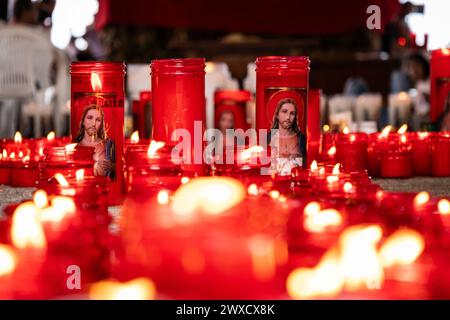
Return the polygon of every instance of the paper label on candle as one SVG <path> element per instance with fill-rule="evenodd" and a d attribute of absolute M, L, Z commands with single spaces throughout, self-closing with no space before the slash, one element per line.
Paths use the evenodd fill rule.
<path fill-rule="evenodd" d="M 78 92 L 73 94 L 72 101 L 72 107 L 73 109 L 71 123 L 71 131 L 73 140 L 81 146 L 95 147 L 94 162 L 94 175 L 99 176 L 106 176 L 114 180 L 117 178 L 117 174 L 120 164 L 119 156 L 115 153 L 123 147 L 123 134 L 124 112 L 120 106 L 124 103 L 117 100 L 115 93 L 92 93 Z"/>
<path fill-rule="evenodd" d="M 272 119 L 271 124 L 271 131 L 276 133 L 272 135 L 270 141 L 272 148 L 273 154 L 277 159 L 276 163 L 286 162 L 282 159 L 293 159 L 294 162 L 289 167 L 303 166 L 306 162 L 306 102 L 307 92 L 306 88 L 282 87 L 267 87 L 264 92 L 265 109 L 268 114 L 268 118 Z M 283 172 L 283 175 L 290 174 L 287 172 Z"/>

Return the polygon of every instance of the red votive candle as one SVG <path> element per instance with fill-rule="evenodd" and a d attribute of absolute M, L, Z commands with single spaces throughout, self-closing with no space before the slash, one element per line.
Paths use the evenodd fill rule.
<path fill-rule="evenodd" d="M 246 108 L 247 104 L 251 99 L 251 95 L 250 91 L 244 90 L 221 90 L 215 92 L 215 128 L 220 130 L 229 129 L 241 129 L 246 130 L 249 128 L 249 124 L 247 123 Z M 234 124 L 233 128 L 221 128 L 220 121 L 222 117 L 223 112 L 230 113 Z"/>
<path fill-rule="evenodd" d="M 449 109 L 446 108 L 450 91 L 450 49 L 445 48 L 432 51 L 431 59 L 430 80 L 431 87 L 430 98 L 430 119 L 434 122 L 439 120 L 443 113 L 449 112 Z"/>
<path fill-rule="evenodd" d="M 397 145 L 398 135 L 391 134 L 385 135 L 381 133 L 373 133 L 369 135 L 368 152 L 368 172 L 372 177 L 376 177 L 380 175 L 380 160 L 381 155 L 391 150 L 395 149 Z"/>
<path fill-rule="evenodd" d="M 321 134 L 320 127 L 320 103 L 321 89 L 309 89 L 308 96 L 307 124 L 307 161 L 308 165 L 314 160 L 319 160 L 320 135 Z"/>
<path fill-rule="evenodd" d="M 151 91 L 141 91 L 140 94 L 140 101 L 133 101 L 133 123 L 134 131 L 139 131 L 139 136 L 143 138 L 150 138 L 152 133 L 151 129 L 152 110 L 151 112 L 152 104 L 152 95 Z"/>
<path fill-rule="evenodd" d="M 368 139 L 367 134 L 363 133 L 351 133 L 347 134 L 341 133 L 337 135 L 336 144 L 336 161 L 342 164 L 342 167 L 347 171 L 363 171 L 367 169 L 368 165 L 368 157 L 367 153 Z"/>
<path fill-rule="evenodd" d="M 426 132 L 417 132 L 408 134 L 409 141 L 411 142 L 412 150 L 413 172 L 415 176 L 426 176 L 430 175 L 431 165 L 431 151 L 430 134 Z"/>
<path fill-rule="evenodd" d="M 442 177 L 446 176 L 450 176 L 450 133 L 438 133 L 431 137 L 431 172 L 433 176 L 438 176 Z"/>
<path fill-rule="evenodd" d="M 194 171 L 200 175 L 204 174 L 205 167 L 203 163 L 203 134 L 205 126 L 205 59 L 201 58 L 194 58 L 190 59 L 177 59 L 153 60 L 151 64 L 151 71 L 153 102 L 152 114 L 153 128 L 153 140 L 162 141 L 170 144 L 171 142 L 190 138 L 188 143 L 191 149 L 186 151 L 184 155 L 185 170 L 190 171 Z M 191 137 L 182 137 L 188 133 Z"/>
<path fill-rule="evenodd" d="M 295 123 L 289 128 L 299 136 L 299 142 L 304 145 L 299 146 L 301 152 L 306 149 L 307 123 L 307 102 L 308 90 L 309 68 L 310 62 L 308 57 L 303 56 L 299 57 L 279 56 L 268 56 L 256 58 L 256 74 L 257 78 L 256 99 L 256 130 L 264 129 L 268 130 L 273 129 L 279 129 L 279 121 L 277 121 L 280 109 L 287 104 L 293 105 L 295 110 Z M 306 168 L 306 154 L 301 154 L 302 158 L 302 165 Z"/>
<path fill-rule="evenodd" d="M 412 156 L 410 151 L 406 150 L 390 150 L 385 152 L 380 155 L 380 176 L 384 178 L 407 178 L 412 177 L 413 173 L 412 162 Z"/>
<path fill-rule="evenodd" d="M 320 140 L 319 156 L 319 160 L 325 163 L 329 163 L 334 164 L 335 162 L 336 155 L 335 138 L 335 134 L 326 132 L 328 133 L 322 133 Z"/>
<path fill-rule="evenodd" d="M 71 132 L 73 141 L 81 146 L 95 147 L 94 159 L 95 163 L 94 174 L 98 176 L 105 176 L 111 179 L 109 198 L 109 205 L 119 205 L 123 199 L 123 175 L 124 123 L 124 85 L 125 67 L 124 63 L 102 62 L 73 62 L 71 66 Z"/>

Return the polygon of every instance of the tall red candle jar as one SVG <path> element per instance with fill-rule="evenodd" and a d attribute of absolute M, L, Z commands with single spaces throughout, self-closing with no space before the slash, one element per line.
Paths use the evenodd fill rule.
<path fill-rule="evenodd" d="M 445 115 L 448 115 L 450 111 L 449 103 L 450 87 L 450 49 L 445 49 L 432 50 L 431 62 L 430 85 L 431 83 L 430 102 L 431 107 L 430 114 L 431 122 L 438 122 L 439 127 L 438 130 L 441 130 L 444 122 Z M 450 123 L 445 126 L 447 131 L 450 130 L 447 126 L 450 126 Z"/>
<path fill-rule="evenodd" d="M 189 139 L 190 150 L 183 154 L 185 166 L 183 167 L 188 171 L 193 171 L 200 175 L 204 175 L 205 167 L 203 161 L 203 136 L 205 125 L 205 59 L 201 58 L 192 58 L 188 59 L 175 59 L 153 60 L 151 64 L 152 98 L 153 102 L 152 115 L 153 130 L 152 139 L 169 143 L 181 140 Z M 187 134 L 191 137 L 185 137 Z"/>
<path fill-rule="evenodd" d="M 5 148 L 0 154 L 0 186 L 1 184 L 8 185 L 10 182 L 10 160 L 7 152 Z"/>
<path fill-rule="evenodd" d="M 109 198 L 109 205 L 116 205 L 122 203 L 124 187 L 122 170 L 123 166 L 124 131 L 124 85 L 125 67 L 124 63 L 102 62 L 73 62 L 71 66 L 71 131 L 73 142 L 81 146 L 95 147 L 94 161 L 95 160 L 94 172 L 95 176 L 105 176 L 111 179 Z"/>
<path fill-rule="evenodd" d="M 346 134 L 342 133 L 337 135 L 336 144 L 336 159 L 338 163 L 341 163 L 343 168 L 347 171 L 363 171 L 367 169 L 368 165 L 367 155 L 368 139 L 367 134 L 363 133 L 352 133 Z"/>
<path fill-rule="evenodd" d="M 315 160 L 319 160 L 320 134 L 321 134 L 320 125 L 320 120 L 321 89 L 309 89 L 308 96 L 307 122 L 307 160 L 308 164 Z"/>
<path fill-rule="evenodd" d="M 335 163 L 336 153 L 335 139 L 336 134 L 327 132 L 325 132 L 321 135 L 320 139 L 319 156 L 319 160 L 325 163 L 329 163 L 333 164 Z"/>
<path fill-rule="evenodd" d="M 133 101 L 133 123 L 134 131 L 138 131 L 141 138 L 147 138 L 151 137 L 152 133 L 151 129 L 152 125 L 151 126 L 152 120 L 152 91 L 140 91 L 140 101 Z"/>
<path fill-rule="evenodd" d="M 431 137 L 431 172 L 432 176 L 437 176 L 441 177 L 450 176 L 450 133 L 438 133 Z"/>
<path fill-rule="evenodd" d="M 251 95 L 250 91 L 244 90 L 220 90 L 215 92 L 215 127 L 225 133 L 225 129 L 240 129 L 247 130 L 249 127 L 246 114 L 247 104 L 251 99 Z"/>
<path fill-rule="evenodd" d="M 431 169 L 431 152 L 430 133 L 426 132 L 416 132 L 408 134 L 408 139 L 411 143 L 412 149 L 413 171 L 415 176 L 426 176 L 430 175 Z"/>
<path fill-rule="evenodd" d="M 270 56 L 257 58 L 256 63 L 257 86 L 256 99 L 256 130 L 264 129 L 268 130 L 273 129 L 278 129 L 281 145 L 281 135 L 290 136 L 297 135 L 298 139 L 297 148 L 293 148 L 291 153 L 300 154 L 302 159 L 302 166 L 306 167 L 307 117 L 307 105 L 309 70 L 310 61 L 308 57 Z M 274 138 L 271 143 L 276 142 Z"/>

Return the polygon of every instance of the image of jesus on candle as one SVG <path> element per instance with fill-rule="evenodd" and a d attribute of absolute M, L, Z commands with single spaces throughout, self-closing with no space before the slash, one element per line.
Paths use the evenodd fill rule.
<path fill-rule="evenodd" d="M 299 167 L 303 166 L 304 160 L 306 153 L 306 138 L 299 128 L 297 120 L 298 112 L 298 108 L 296 100 L 289 98 L 284 98 L 279 101 L 274 112 L 271 129 L 276 131 L 274 135 L 269 134 L 269 141 L 272 151 L 272 158 L 271 173 L 276 173 L 281 176 L 289 175 L 293 167 Z"/>
<path fill-rule="evenodd" d="M 115 178 L 115 168 L 114 164 L 115 158 L 115 149 L 113 141 L 106 136 L 104 111 L 99 107 L 93 104 L 85 107 L 81 117 L 79 128 L 76 140 L 80 146 L 93 147 L 95 151 L 94 156 L 94 176 L 107 176 L 111 178 Z"/>

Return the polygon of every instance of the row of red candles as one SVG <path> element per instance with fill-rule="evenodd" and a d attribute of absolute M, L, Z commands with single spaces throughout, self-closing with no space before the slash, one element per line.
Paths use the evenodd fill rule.
<path fill-rule="evenodd" d="M 226 214 L 200 216 L 196 213 L 191 220 L 177 219 L 190 216 L 174 214 L 175 206 L 168 206 L 171 193 L 191 178 L 184 176 L 178 165 L 167 160 L 170 148 L 158 146 L 150 159 L 147 144 L 129 146 L 128 157 L 136 160 L 134 168 L 126 171 L 142 178 L 137 180 L 128 176 L 127 181 L 134 192 L 129 192 L 122 211 L 120 246 L 116 246 L 107 235 L 107 196 L 98 197 L 106 192 L 108 183 L 97 178 L 84 177 L 82 186 L 76 178 L 52 179 L 42 186 L 48 194 L 69 196 L 74 199 L 76 211 L 68 224 L 52 222 L 44 231 L 48 241 L 47 253 L 37 268 L 27 272 L 22 266 L 15 275 L 16 286 L 1 293 L 8 297 L 37 298 L 74 292 L 64 287 L 67 274 L 63 267 L 69 264 L 82 266 L 89 276 L 83 279 L 83 284 L 104 278 L 109 275 L 124 281 L 141 276 L 150 277 L 160 292 L 174 297 L 193 298 L 245 298 L 283 296 L 287 291 L 292 298 L 297 296 L 289 284 L 285 287 L 286 278 L 296 266 L 312 266 L 337 239 L 344 227 L 367 222 L 381 224 L 388 233 L 402 226 L 419 230 L 427 243 L 427 257 L 433 256 L 444 258 L 443 250 L 448 247 L 448 223 L 446 215 L 437 215 L 432 213 L 449 214 L 448 201 L 439 207 L 442 199 L 430 199 L 425 195 L 385 193 L 371 182 L 366 173 L 344 171 L 340 165 L 313 163 L 310 169 L 295 169 L 291 177 L 256 176 L 254 169 L 261 169 L 256 165 L 248 170 L 247 164 L 225 173 L 242 180 L 247 188 L 248 195 L 233 207 L 225 210 Z M 307 219 L 305 206 L 315 201 L 324 209 L 331 209 L 340 216 L 341 223 L 328 225 L 320 232 L 312 232 L 311 225 L 301 224 L 302 219 Z M 189 207 L 189 201 L 207 202 L 201 207 L 205 211 L 222 204 L 214 200 L 223 186 L 215 190 L 215 180 L 207 180 L 203 187 L 192 191 L 182 202 L 182 207 Z M 431 289 L 421 297 L 436 297 L 449 296 L 450 282 L 431 283 Z M 9 218 L 3 221 L 1 243 L 11 243 L 8 232 L 14 207 L 5 210 Z M 404 297 L 409 294 L 403 289 L 399 290 L 379 291 L 379 295 L 386 297 Z M 37 286 L 26 289 L 19 288 L 24 278 Z M 267 250 L 267 246 L 276 251 L 276 259 L 259 252 Z M 116 259 L 112 266 L 104 260 L 112 250 Z M 429 277 L 445 268 L 445 263 L 436 265 Z M 44 286 L 43 280 L 54 279 L 55 287 Z M 424 280 L 421 275 L 414 279 L 415 285 Z M 21 256 L 29 258 L 29 252 L 19 251 Z M 42 276 L 39 267 L 45 268 L 47 276 Z M 283 254 L 288 249 L 290 259 L 283 258 Z M 191 181 L 198 181 L 216 178 L 199 178 Z M 233 180 L 237 188 L 243 188 L 241 184 Z M 165 171 L 153 170 L 158 166 Z M 73 235 L 84 234 L 80 239 Z M 212 191 L 207 198 L 202 195 Z M 209 286 L 213 280 L 216 286 Z M 254 245 L 248 247 L 249 240 Z"/>

